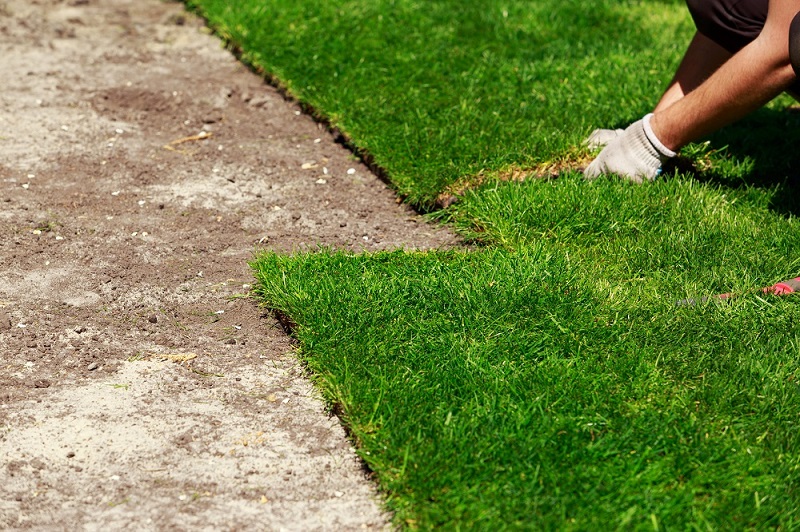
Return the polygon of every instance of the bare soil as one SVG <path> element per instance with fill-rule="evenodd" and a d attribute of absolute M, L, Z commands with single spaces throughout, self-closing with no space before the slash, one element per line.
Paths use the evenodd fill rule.
<path fill-rule="evenodd" d="M 376 250 L 401 246 L 423 248 L 455 245 L 454 236 L 421 220 L 326 131 L 240 63 L 181 4 L 149 0 L 0 0 L 0 529 L 36 530 L 347 530 L 388 526 L 378 496 L 336 417 L 331 416 L 293 354 L 292 340 L 248 294 L 252 278 L 247 263 L 258 249 L 289 251 L 327 245 L 359 250 Z"/>

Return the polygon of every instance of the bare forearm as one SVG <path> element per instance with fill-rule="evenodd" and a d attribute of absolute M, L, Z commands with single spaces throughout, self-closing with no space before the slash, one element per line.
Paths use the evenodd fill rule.
<path fill-rule="evenodd" d="M 796 78 L 788 60 L 784 62 L 769 57 L 769 51 L 763 50 L 764 44 L 757 40 L 734 56 L 702 85 L 672 105 L 654 114 L 651 124 L 658 138 L 669 148 L 675 150 L 741 118 L 764 105 L 789 87 Z"/>
<path fill-rule="evenodd" d="M 687 95 L 669 106 L 659 106 L 654 114 L 651 125 L 655 133 L 664 145 L 674 150 L 737 120 L 757 109 L 788 88 L 796 78 L 788 57 L 788 29 L 790 20 L 800 7 L 800 0 L 772 0 L 770 4 L 770 15 L 764 30 L 758 38 L 727 61 L 710 77 Z"/>

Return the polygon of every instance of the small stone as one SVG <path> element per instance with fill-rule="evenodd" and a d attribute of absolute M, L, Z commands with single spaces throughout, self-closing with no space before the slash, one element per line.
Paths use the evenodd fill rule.
<path fill-rule="evenodd" d="M 236 345 L 237 342 L 235 338 L 230 338 L 224 341 L 224 343 L 228 345 Z"/>
<path fill-rule="evenodd" d="M 92 362 L 87 366 L 87 370 L 89 371 L 93 371 L 97 369 L 99 366 L 97 362 Z"/>
<path fill-rule="evenodd" d="M 81 334 L 87 330 L 86 327 L 82 326 L 81 326 L 74 328 L 74 332 L 78 333 L 76 334 Z"/>
<path fill-rule="evenodd" d="M 148 317 L 148 321 L 153 324 L 155 324 L 158 322 L 158 318 L 155 314 Z"/>
<path fill-rule="evenodd" d="M 69 452 L 68 452 L 66 456 L 68 457 L 66 458 L 73 458 L 75 455 L 75 453 L 71 451 Z"/>

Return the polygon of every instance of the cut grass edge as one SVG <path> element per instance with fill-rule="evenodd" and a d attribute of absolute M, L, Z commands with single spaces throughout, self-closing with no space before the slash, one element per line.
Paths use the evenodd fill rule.
<path fill-rule="evenodd" d="M 438 211 L 445 210 L 462 198 L 466 192 L 477 189 L 488 183 L 519 182 L 531 179 L 554 179 L 565 173 L 583 171 L 593 159 L 593 153 L 584 145 L 577 146 L 551 160 L 538 162 L 530 166 L 511 165 L 498 170 L 481 170 L 475 173 L 462 176 L 439 193 L 433 201 L 413 196 L 398 189 L 388 169 L 377 163 L 375 156 L 352 138 L 350 134 L 335 123 L 333 118 L 294 93 L 290 86 L 260 64 L 254 54 L 247 51 L 222 27 L 218 27 L 212 23 L 206 15 L 201 5 L 189 0 L 182 0 L 187 8 L 203 20 L 209 32 L 222 40 L 225 46 L 238 60 L 272 87 L 288 102 L 299 107 L 300 111 L 322 126 L 332 137 L 335 142 L 341 145 L 350 152 L 397 195 L 398 203 L 406 203 L 419 214 L 428 214 Z"/>
<path fill-rule="evenodd" d="M 295 94 L 290 87 L 277 76 L 259 64 L 252 54 L 248 52 L 222 28 L 215 25 L 208 19 L 201 6 L 189 0 L 183 0 L 187 8 L 203 20 L 209 32 L 222 40 L 226 49 L 232 53 L 234 57 L 278 92 L 288 103 L 298 106 L 301 112 L 311 118 L 331 135 L 335 143 L 339 144 L 347 149 L 377 177 L 394 191 L 403 203 L 408 196 L 401 195 L 392 181 L 388 171 L 376 162 L 372 154 L 358 145 L 347 132 L 333 122 L 332 118 Z M 420 213 L 427 212 L 422 205 L 411 202 L 411 206 Z"/>
<path fill-rule="evenodd" d="M 456 203 L 468 192 L 492 183 L 515 182 L 520 182 L 532 179 L 554 179 L 565 173 L 575 172 L 579 173 L 583 171 L 593 158 L 593 157 L 586 147 L 576 147 L 559 157 L 550 161 L 540 162 L 528 167 L 524 167 L 513 165 L 497 171 L 483 170 L 475 174 L 461 177 L 455 182 L 447 187 L 437 196 L 436 205 L 438 209 L 446 209 Z"/>

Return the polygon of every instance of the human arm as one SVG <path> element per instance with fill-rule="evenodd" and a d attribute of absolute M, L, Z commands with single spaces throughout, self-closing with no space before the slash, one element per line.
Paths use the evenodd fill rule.
<path fill-rule="evenodd" d="M 759 37 L 733 56 L 701 34 L 696 34 L 672 82 L 656 107 L 650 120 L 647 138 L 650 142 L 645 142 L 640 127 L 629 127 L 630 133 L 613 138 L 586 170 L 585 175 L 590 178 L 603 174 L 613 173 L 636 182 L 655 179 L 662 163 L 684 145 L 741 118 L 792 86 L 800 63 L 800 0 L 770 0 L 766 23 Z"/>
<path fill-rule="evenodd" d="M 770 0 L 768 13 L 764 28 L 756 39 L 732 57 L 694 90 L 672 104 L 655 112 L 651 121 L 653 132 L 665 146 L 675 151 L 683 146 L 741 118 L 759 108 L 790 87 L 796 77 L 789 58 L 789 28 L 792 20 L 800 9 L 800 0 Z"/>
<path fill-rule="evenodd" d="M 688 47 L 680 64 L 673 78 L 652 113 L 657 113 L 667 108 L 694 90 L 710 77 L 721 65 L 728 61 L 733 54 L 702 33 L 696 32 Z"/>

